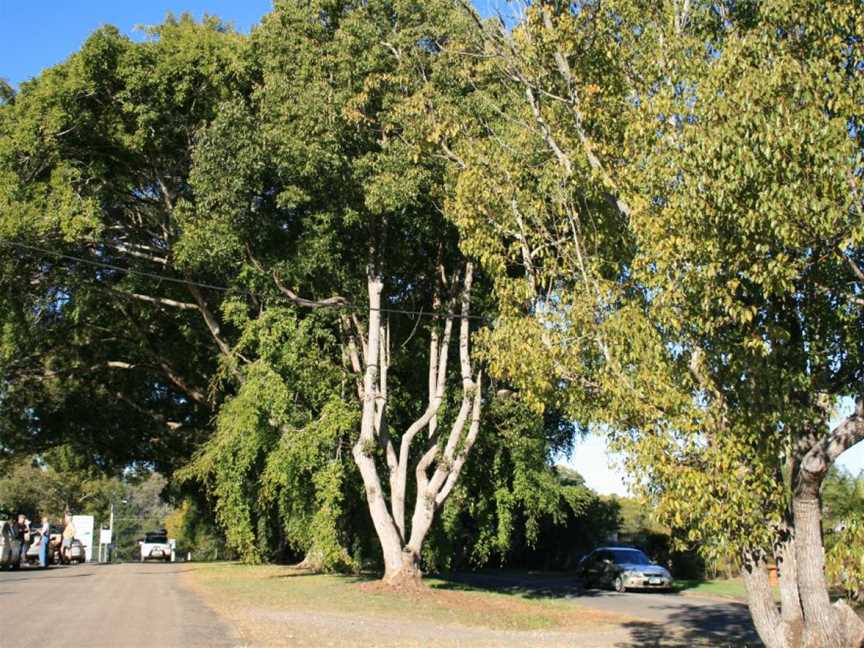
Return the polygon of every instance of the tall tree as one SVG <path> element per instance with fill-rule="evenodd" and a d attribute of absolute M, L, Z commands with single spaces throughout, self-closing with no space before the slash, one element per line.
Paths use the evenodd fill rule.
<path fill-rule="evenodd" d="M 205 437 L 213 403 L 207 390 L 220 340 L 219 332 L 208 328 L 213 291 L 195 284 L 216 282 L 215 275 L 193 276 L 177 268 L 174 247 L 178 236 L 177 203 L 189 197 L 188 173 L 197 132 L 212 116 L 217 101 L 241 83 L 236 73 L 242 40 L 212 18 L 200 24 L 184 16 L 152 29 L 144 41 L 135 43 L 110 26 L 97 31 L 65 62 L 23 84 L 17 96 L 0 104 L 0 325 L 0 423 L 5 451 L 37 452 L 60 442 L 75 445 L 103 467 L 118 469 L 133 460 L 153 460 L 170 470 Z"/>
<path fill-rule="evenodd" d="M 532 143 L 538 157 L 510 191 L 490 152 L 472 159 L 478 148 L 465 128 L 458 131 L 469 142 L 464 152 L 448 143 L 462 166 L 466 196 L 479 179 L 488 187 L 479 206 L 464 199 L 463 226 L 481 246 L 498 254 L 489 264 L 524 297 L 521 313 L 537 331 L 533 343 L 499 331 L 491 365 L 526 389 L 542 394 L 550 383 L 542 368 L 552 366 L 554 380 L 569 380 L 573 414 L 606 424 L 647 494 L 657 499 L 665 520 L 714 554 L 735 554 L 743 565 L 751 611 L 760 635 L 767 646 L 859 646 L 864 626 L 842 601 L 832 605 L 825 577 L 819 489 L 830 467 L 844 451 L 864 438 L 860 404 L 836 429 L 826 429 L 836 402 L 860 397 L 861 363 L 862 87 L 862 6 L 854 2 L 669 2 L 652 5 L 624 2 L 532 3 L 513 30 L 487 26 L 488 65 L 472 72 L 487 97 L 483 76 L 496 75 L 513 104 L 498 123 L 476 118 L 488 131 L 487 145 L 507 159 Z M 779 562 L 782 606 L 777 610 L 768 587 L 766 562 Z M 534 351 L 534 360 L 516 360 L 513 350 Z M 547 180 L 534 169 L 558 167 Z"/>
<path fill-rule="evenodd" d="M 256 92 L 225 105 L 200 145 L 192 181 L 198 202 L 186 217 L 183 244 L 187 261 L 197 267 L 228 266 L 241 269 L 240 279 L 262 287 L 300 311 L 332 313 L 330 327 L 341 337 L 345 366 L 360 406 L 360 433 L 352 438 L 354 461 L 362 478 L 371 517 L 383 550 L 386 581 L 413 585 L 419 580 L 421 549 L 435 515 L 454 488 L 479 431 L 482 398 L 480 372 L 473 365 L 469 338 L 490 306 L 483 303 L 483 287 L 476 284 L 473 265 L 460 253 L 456 232 L 442 214 L 445 165 L 413 142 L 406 116 L 424 80 L 439 64 L 440 42 L 466 24 L 448 3 L 382 2 L 279 3 L 254 35 L 250 50 L 259 76 Z M 444 411 L 453 382 L 460 385 L 456 414 Z M 415 498 L 410 527 L 406 499 Z M 423 370 L 411 359 L 427 354 Z M 423 351 L 418 332 L 429 336 Z M 458 356 L 458 373 L 448 364 Z"/>

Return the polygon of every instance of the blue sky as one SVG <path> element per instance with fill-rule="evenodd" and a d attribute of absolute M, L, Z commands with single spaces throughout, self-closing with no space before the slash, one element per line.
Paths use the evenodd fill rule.
<path fill-rule="evenodd" d="M 168 12 L 178 15 L 187 11 L 199 19 L 206 14 L 217 16 L 227 22 L 232 22 L 240 30 L 246 32 L 272 7 L 271 0 L 47 0 L 38 1 L 14 0 L 0 0 L 0 76 L 16 86 L 25 80 L 39 74 L 41 70 L 62 61 L 79 48 L 90 33 L 101 26 L 110 24 L 131 35 L 136 26 L 157 24 L 163 21 Z M 503 0 L 476 0 L 475 5 L 485 12 L 491 6 L 497 6 Z"/>
<path fill-rule="evenodd" d="M 19 0 L 0 0 L 0 77 L 16 85 L 38 74 L 45 68 L 62 61 L 79 48 L 90 33 L 104 24 L 112 24 L 131 36 L 136 26 L 159 24 L 170 11 L 177 15 L 188 11 L 199 19 L 205 14 L 214 15 L 234 24 L 241 31 L 248 31 L 272 6 L 271 0 L 46 0 L 40 2 Z M 611 467 L 603 439 L 590 436 L 578 444 L 571 460 L 567 463 L 584 475 L 589 486 L 602 493 L 626 494 L 623 477 L 619 471 Z M 864 469 L 864 443 L 846 453 L 840 463 L 854 472 Z M 503 0 L 474 0 L 484 14 L 492 7 L 503 7 Z"/>
<path fill-rule="evenodd" d="M 44 0 L 40 2 L 20 0 L 0 0 L 0 30 L 0 76 L 15 85 L 38 74 L 45 68 L 60 62 L 78 49 L 90 33 L 101 26 L 110 24 L 129 34 L 139 25 L 157 24 L 163 21 L 169 11 L 179 15 L 187 10 L 199 19 L 205 14 L 217 15 L 224 20 L 233 22 L 238 29 L 246 31 L 271 8 L 271 0 Z"/>

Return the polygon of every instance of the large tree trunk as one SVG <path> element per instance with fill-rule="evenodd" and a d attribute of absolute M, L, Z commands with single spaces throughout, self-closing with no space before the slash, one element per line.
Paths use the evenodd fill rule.
<path fill-rule="evenodd" d="M 864 644 L 864 623 L 843 600 L 831 603 L 829 589 L 825 574 L 825 554 L 822 536 L 820 489 L 831 466 L 844 451 L 864 439 L 864 407 L 860 398 L 856 403 L 856 412 L 824 437 L 814 434 L 801 435 L 792 474 L 793 491 L 790 528 L 785 529 L 786 537 L 778 548 L 777 555 L 781 586 L 781 610 L 777 611 L 761 558 L 750 558 L 744 573 L 751 613 L 759 635 L 768 648 L 862 648 Z"/>
<path fill-rule="evenodd" d="M 808 491 L 796 493 L 793 502 L 793 508 L 796 538 L 795 544 L 799 592 L 805 621 L 804 634 L 804 642 L 806 647 L 839 648 L 846 648 L 845 637 L 838 623 L 838 616 L 831 604 L 824 569 L 825 558 L 821 534 L 821 511 L 818 491 L 815 493 Z"/>
<path fill-rule="evenodd" d="M 391 440 L 386 424 L 387 390 L 387 372 L 389 365 L 389 335 L 381 317 L 383 284 L 380 273 L 370 270 L 368 282 L 369 306 L 367 335 L 357 330 L 364 353 L 364 372 L 360 394 L 362 402 L 361 432 L 352 452 L 363 480 L 370 514 L 382 548 L 385 571 L 383 581 L 389 585 L 401 589 L 421 587 L 420 557 L 423 545 L 436 513 L 445 502 L 457 482 L 463 466 L 479 432 L 482 398 L 480 374 L 473 376 L 469 347 L 470 328 L 469 321 L 473 266 L 468 263 L 461 281 L 461 305 L 459 347 L 462 382 L 462 404 L 446 439 L 438 439 L 437 416 L 445 397 L 448 353 L 454 316 L 451 308 L 445 317 L 443 329 L 432 331 L 428 371 L 430 390 L 427 408 L 399 439 L 398 450 Z M 413 471 L 417 484 L 417 498 L 410 529 L 405 526 L 405 500 L 412 443 L 423 429 L 429 429 L 428 446 Z M 388 473 L 390 508 L 382 486 L 377 455 L 382 449 Z M 350 339 L 345 349 L 352 355 L 351 364 L 355 369 L 361 366 L 356 345 Z M 442 449 L 439 440 L 446 441 Z"/>
<path fill-rule="evenodd" d="M 782 619 L 773 598 L 765 562 L 763 557 L 759 555 L 754 555 L 746 558 L 742 574 L 746 588 L 750 613 L 758 634 L 767 648 L 795 648 L 792 644 L 787 643 Z"/>
<path fill-rule="evenodd" d="M 822 535 L 820 490 L 824 479 L 832 465 L 846 449 L 864 439 L 864 413 L 860 397 L 856 403 L 855 413 L 821 439 L 817 434 L 809 435 L 816 440 L 803 457 L 794 479 L 793 510 L 796 566 L 798 573 L 798 585 L 804 620 L 803 641 L 804 648 L 860 648 L 864 631 L 864 623 L 841 601 L 831 604 L 828 585 L 825 575 L 825 555 Z"/>
<path fill-rule="evenodd" d="M 376 402 L 379 393 L 378 389 L 380 348 L 381 298 L 383 283 L 379 274 L 371 271 L 368 279 L 369 313 L 368 338 L 365 347 L 365 370 L 363 383 L 361 431 L 352 453 L 363 480 L 369 509 L 373 524 L 382 547 L 386 574 L 394 574 L 402 569 L 402 544 L 398 531 L 388 510 L 377 468 L 375 462 L 375 453 L 378 440 Z"/>
<path fill-rule="evenodd" d="M 803 632 L 803 612 L 801 606 L 798 584 L 798 574 L 795 547 L 794 531 L 790 526 L 786 531 L 786 538 L 777 549 L 775 558 L 777 565 L 780 589 L 781 618 L 784 625 L 784 636 L 788 646 L 800 646 Z"/>

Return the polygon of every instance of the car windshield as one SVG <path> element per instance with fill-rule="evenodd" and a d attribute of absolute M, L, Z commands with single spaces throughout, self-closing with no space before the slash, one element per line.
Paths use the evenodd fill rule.
<path fill-rule="evenodd" d="M 167 543 L 167 536 L 163 534 L 148 533 L 145 537 L 145 542 L 149 544 L 163 543 Z"/>
<path fill-rule="evenodd" d="M 617 564 L 651 565 L 651 562 L 643 552 L 633 549 L 617 549 L 610 551 L 613 555 L 613 561 Z"/>

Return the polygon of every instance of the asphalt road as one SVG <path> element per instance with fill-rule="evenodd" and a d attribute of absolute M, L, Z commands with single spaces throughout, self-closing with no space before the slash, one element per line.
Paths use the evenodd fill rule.
<path fill-rule="evenodd" d="M 17 572 L 0 571 L 0 648 L 33 645 L 43 648 L 70 648 L 80 646 L 90 648 L 233 648 L 240 644 L 234 631 L 182 583 L 181 573 L 193 568 L 182 564 L 130 564 L 120 565 L 83 565 L 42 570 L 25 568 Z M 674 594 L 652 593 L 618 593 L 599 590 L 582 590 L 569 578 L 536 577 L 522 573 L 466 573 L 447 579 L 455 589 L 465 586 L 520 594 L 524 596 L 570 600 L 582 607 L 621 614 L 629 619 L 622 625 L 628 636 L 627 643 L 615 645 L 685 648 L 708 640 L 711 646 L 740 648 L 760 646 L 744 604 Z"/>
<path fill-rule="evenodd" d="M 611 612 L 629 617 L 633 620 L 623 625 L 630 631 L 633 646 L 687 646 L 691 640 L 712 640 L 717 647 L 733 646 L 737 648 L 762 646 L 755 631 L 746 604 L 732 601 L 671 593 L 653 592 L 629 592 L 625 593 L 596 589 L 583 590 L 571 577 L 540 577 L 516 573 L 500 573 L 482 572 L 461 574 L 447 580 L 489 590 L 516 593 L 529 597 L 549 597 L 570 600 L 582 607 Z"/>
<path fill-rule="evenodd" d="M 84 565 L 43 569 L 23 568 L 19 571 L 0 571 L 0 647 L 37 646 L 41 648 L 71 648 L 79 646 L 90 648 L 225 648 L 237 646 L 238 642 L 231 629 L 194 594 L 182 586 L 180 576 L 186 568 L 181 564 L 132 564 L 118 565 Z"/>

